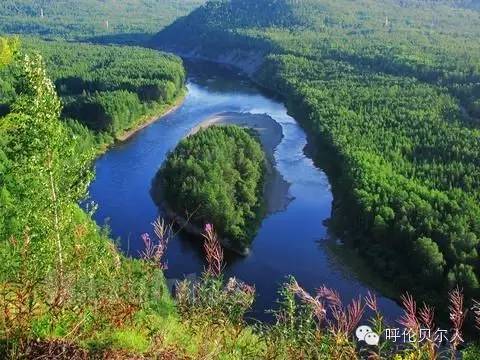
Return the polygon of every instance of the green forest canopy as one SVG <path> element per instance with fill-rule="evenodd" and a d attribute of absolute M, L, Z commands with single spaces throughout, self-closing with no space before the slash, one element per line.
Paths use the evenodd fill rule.
<path fill-rule="evenodd" d="M 124 0 L 120 1 L 112 0 L 2 0 L 0 4 L 0 33 L 26 34 L 53 37 L 88 37 L 102 35 L 137 33 L 153 33 L 172 22 L 176 18 L 184 15 L 203 2 L 203 0 Z"/>
<path fill-rule="evenodd" d="M 148 49 L 133 47 L 105 46 L 59 41 L 44 41 L 33 38 L 22 38 L 22 51 L 26 53 L 40 53 L 45 59 L 48 76 L 52 78 L 64 104 L 63 117 L 73 119 L 92 130 L 114 136 L 135 125 L 138 120 L 144 116 L 158 114 L 160 108 L 173 103 L 184 92 L 185 73 L 181 59 L 174 56 Z M 0 83 L 0 104 L 8 105 L 16 99 L 15 82 L 15 67 L 13 66 L 4 70 Z"/>
<path fill-rule="evenodd" d="M 351 241 L 380 273 L 399 284 L 399 291 L 413 291 L 426 297 L 458 284 L 466 289 L 469 295 L 479 294 L 480 265 L 478 259 L 480 236 L 480 43 L 480 18 L 474 2 L 444 1 L 385 1 L 307 0 L 298 2 L 285 0 L 232 0 L 228 1 L 211 1 L 159 33 L 153 44 L 185 50 L 192 48 L 213 59 L 226 53 L 235 53 L 247 58 L 256 52 L 266 59 L 254 78 L 264 86 L 284 96 L 290 108 L 313 136 L 319 137 L 330 155 L 330 164 L 338 164 L 334 185 L 336 203 L 334 221 L 341 229 L 350 229 Z"/>
<path fill-rule="evenodd" d="M 244 249 L 249 246 L 260 224 L 264 211 L 263 188 L 265 172 L 265 156 L 258 140 L 246 130 L 235 126 L 212 126 L 184 139 L 168 157 L 161 170 L 160 176 L 167 204 L 180 215 L 188 217 L 192 215 L 192 221 L 201 226 L 211 222 L 222 236 L 231 240 L 236 248 Z"/>

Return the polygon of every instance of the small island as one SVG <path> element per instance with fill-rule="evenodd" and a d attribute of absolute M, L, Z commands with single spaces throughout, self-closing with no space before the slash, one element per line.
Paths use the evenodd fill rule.
<path fill-rule="evenodd" d="M 249 131 L 233 125 L 215 126 L 203 129 L 182 140 L 176 148 L 168 157 L 160 172 L 160 179 L 165 202 L 173 212 L 199 227 L 206 223 L 212 223 L 219 233 L 225 246 L 239 253 L 244 253 L 249 246 L 258 228 L 265 213 L 263 191 L 266 169 L 266 158 L 258 139 Z"/>
<path fill-rule="evenodd" d="M 187 232 L 200 234 L 204 223 L 212 223 L 218 231 L 225 247 L 241 255 L 247 255 L 252 241 L 265 215 L 285 209 L 291 199 L 288 196 L 289 185 L 274 166 L 273 152 L 283 137 L 281 126 L 268 116 L 237 113 L 221 113 L 203 121 L 188 134 L 169 155 L 156 177 L 152 190 L 155 201 Z"/>

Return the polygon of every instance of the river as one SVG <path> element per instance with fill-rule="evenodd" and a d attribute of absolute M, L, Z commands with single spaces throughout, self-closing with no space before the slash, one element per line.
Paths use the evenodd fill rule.
<path fill-rule="evenodd" d="M 118 238 L 120 248 L 130 256 L 138 256 L 143 247 L 140 237 L 142 233 L 152 232 L 151 222 L 162 213 L 155 204 L 150 195 L 152 180 L 168 154 L 186 134 L 206 118 L 222 112 L 247 112 L 257 114 L 267 114 L 282 126 L 284 137 L 275 152 L 276 166 L 285 179 L 291 184 L 289 192 L 293 199 L 285 210 L 272 214 L 265 218 L 252 245 L 251 254 L 247 257 L 239 257 L 230 254 L 227 258 L 226 275 L 234 276 L 256 286 L 257 298 L 251 316 L 263 320 L 270 319 L 264 310 L 274 308 L 280 286 L 288 275 L 293 275 L 303 287 L 310 291 L 322 285 L 336 289 L 345 301 L 366 294 L 368 290 L 355 276 L 330 256 L 325 244 L 327 237 L 327 227 L 322 223 L 331 216 L 332 196 L 330 185 L 326 176 L 304 153 L 306 134 L 293 118 L 289 116 L 282 102 L 264 94 L 245 77 L 219 65 L 196 62 L 187 64 L 188 76 L 188 95 L 180 108 L 142 130 L 126 141 L 112 147 L 95 162 L 96 178 L 90 186 L 91 199 L 99 206 L 94 218 L 99 225 L 108 224 L 113 238 Z M 181 278 L 187 274 L 201 272 L 204 266 L 200 240 L 181 233 L 170 241 L 166 258 L 168 263 L 167 278 Z M 379 305 L 388 318 L 398 318 L 401 310 L 394 301 L 380 296 Z"/>

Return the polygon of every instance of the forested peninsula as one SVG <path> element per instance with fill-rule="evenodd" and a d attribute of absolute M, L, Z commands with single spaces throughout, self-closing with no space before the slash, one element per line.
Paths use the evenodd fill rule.
<path fill-rule="evenodd" d="M 54 82 L 56 90 L 61 97 L 63 105 L 61 117 L 76 135 L 83 137 L 86 143 L 109 144 L 154 119 L 158 117 L 181 101 L 185 93 L 185 71 L 180 59 L 171 55 L 137 47 L 106 46 L 58 41 L 54 42 L 25 37 L 21 42 L 21 53 L 40 53 L 45 60 L 47 74 Z M 13 64 L 1 70 L 0 91 L 0 110 L 5 114 L 9 112 L 10 106 L 18 95 L 15 83 L 16 68 Z"/>

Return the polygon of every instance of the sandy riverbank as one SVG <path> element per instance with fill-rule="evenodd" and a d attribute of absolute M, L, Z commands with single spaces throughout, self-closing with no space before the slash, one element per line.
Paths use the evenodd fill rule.
<path fill-rule="evenodd" d="M 204 120 L 199 125 L 192 129 L 188 135 L 192 135 L 201 129 L 214 125 L 235 125 L 255 130 L 258 134 L 263 148 L 269 161 L 267 165 L 267 174 L 264 195 L 268 214 L 285 210 L 288 205 L 293 199 L 289 194 L 289 189 L 290 185 L 277 170 L 275 166 L 274 152 L 276 148 L 280 143 L 283 137 L 282 126 L 269 116 L 265 114 L 237 113 L 235 112 L 223 112 L 215 115 Z"/>
<path fill-rule="evenodd" d="M 133 128 L 124 132 L 116 137 L 116 141 L 122 142 L 127 140 L 137 133 L 139 131 L 145 128 L 151 124 L 173 112 L 177 110 L 183 103 L 185 99 L 185 94 L 182 94 L 172 105 L 167 107 L 158 113 L 149 117 L 144 121 L 140 120 L 138 125 L 133 127 Z"/>

